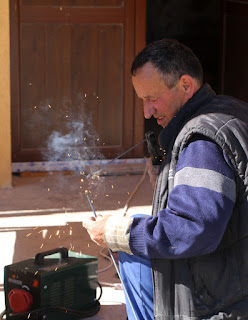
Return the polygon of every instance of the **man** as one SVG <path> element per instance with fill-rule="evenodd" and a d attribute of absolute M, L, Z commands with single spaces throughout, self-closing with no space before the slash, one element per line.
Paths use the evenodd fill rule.
<path fill-rule="evenodd" d="M 163 129 L 159 137 L 160 145 L 166 153 L 156 180 L 152 216 L 146 217 L 123 217 L 121 220 L 111 216 L 83 222 L 92 240 L 102 246 L 108 246 L 114 251 L 121 251 L 139 257 L 150 259 L 153 277 L 154 319 L 162 320 L 239 319 L 248 319 L 248 168 L 247 164 L 248 152 L 248 105 L 231 97 L 216 95 L 207 83 L 203 84 L 203 75 L 200 63 L 190 49 L 174 40 L 164 39 L 148 45 L 136 57 L 132 66 L 132 80 L 136 93 L 143 101 L 145 119 L 154 116 Z M 151 181 L 155 180 L 151 173 Z"/>

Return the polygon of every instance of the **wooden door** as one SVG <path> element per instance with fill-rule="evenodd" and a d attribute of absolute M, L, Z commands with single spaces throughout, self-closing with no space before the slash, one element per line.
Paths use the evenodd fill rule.
<path fill-rule="evenodd" d="M 223 28 L 222 59 L 221 82 L 221 92 L 228 95 L 231 95 L 248 102 L 248 26 L 248 0 L 225 0 L 223 3 Z"/>
<path fill-rule="evenodd" d="M 12 114 L 12 157 L 14 162 L 26 161 L 91 159 L 104 157 L 112 158 L 143 139 L 144 135 L 144 124 L 142 110 L 135 97 L 131 82 L 130 69 L 133 57 L 145 44 L 145 1 L 140 0 L 14 0 L 10 2 L 11 36 L 11 82 Z M 143 148 L 139 147 L 126 157 L 143 156 Z"/>

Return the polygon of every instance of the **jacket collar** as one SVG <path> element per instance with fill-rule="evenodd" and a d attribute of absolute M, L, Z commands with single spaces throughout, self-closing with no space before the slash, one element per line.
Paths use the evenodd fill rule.
<path fill-rule="evenodd" d="M 169 123 L 161 132 L 159 136 L 159 142 L 162 149 L 166 151 L 168 149 L 169 145 L 173 144 L 180 130 L 183 126 L 194 113 L 198 110 L 200 106 L 202 106 L 206 104 L 216 96 L 215 92 L 212 89 L 209 84 L 205 83 L 184 105 L 179 111 L 176 115 Z"/>

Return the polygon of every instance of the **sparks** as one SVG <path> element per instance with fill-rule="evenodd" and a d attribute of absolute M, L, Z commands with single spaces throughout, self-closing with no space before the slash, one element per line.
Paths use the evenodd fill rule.
<path fill-rule="evenodd" d="M 44 246 L 43 242 L 40 247 L 40 249 Z"/>
<path fill-rule="evenodd" d="M 48 193 L 50 190 L 50 188 L 48 188 Z"/>
<path fill-rule="evenodd" d="M 72 230 L 70 230 L 69 234 L 72 235 Z"/>
<path fill-rule="evenodd" d="M 58 229 L 56 235 L 59 235 L 60 231 Z"/>
<path fill-rule="evenodd" d="M 79 181 L 84 182 L 84 179 L 83 178 Z"/>
<path fill-rule="evenodd" d="M 112 187 L 111 185 L 112 189 L 114 188 L 113 184 Z"/>
<path fill-rule="evenodd" d="M 50 104 L 47 106 L 50 108 L 52 108 Z"/>
<path fill-rule="evenodd" d="M 30 233 L 25 236 L 28 237 L 33 233 Z"/>
<path fill-rule="evenodd" d="M 107 195 L 106 193 L 106 197 L 109 197 L 108 193 Z"/>
<path fill-rule="evenodd" d="M 38 274 L 38 271 L 37 271 L 33 274 L 36 275 Z"/>

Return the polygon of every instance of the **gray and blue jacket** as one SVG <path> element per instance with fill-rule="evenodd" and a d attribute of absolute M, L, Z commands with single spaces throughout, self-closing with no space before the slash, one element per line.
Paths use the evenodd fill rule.
<path fill-rule="evenodd" d="M 153 217 L 142 221 L 135 218 L 130 233 L 130 248 L 134 254 L 144 254 L 152 257 L 152 263 L 154 287 L 154 307 L 155 319 L 162 320 L 176 319 L 181 320 L 192 319 L 248 319 L 248 217 L 248 177 L 247 173 L 248 143 L 248 105 L 233 98 L 224 96 L 216 96 L 207 83 L 190 99 L 161 133 L 160 138 L 161 147 L 167 152 L 160 171 L 153 202 Z M 197 159 L 205 159 L 197 156 L 197 152 L 206 154 L 206 161 L 192 161 L 194 151 Z M 221 165 L 213 161 L 215 153 L 224 158 Z M 139 242 L 141 233 L 146 234 L 145 241 Z M 200 148 L 207 145 L 206 150 Z M 187 164 L 187 158 L 192 160 Z"/>

